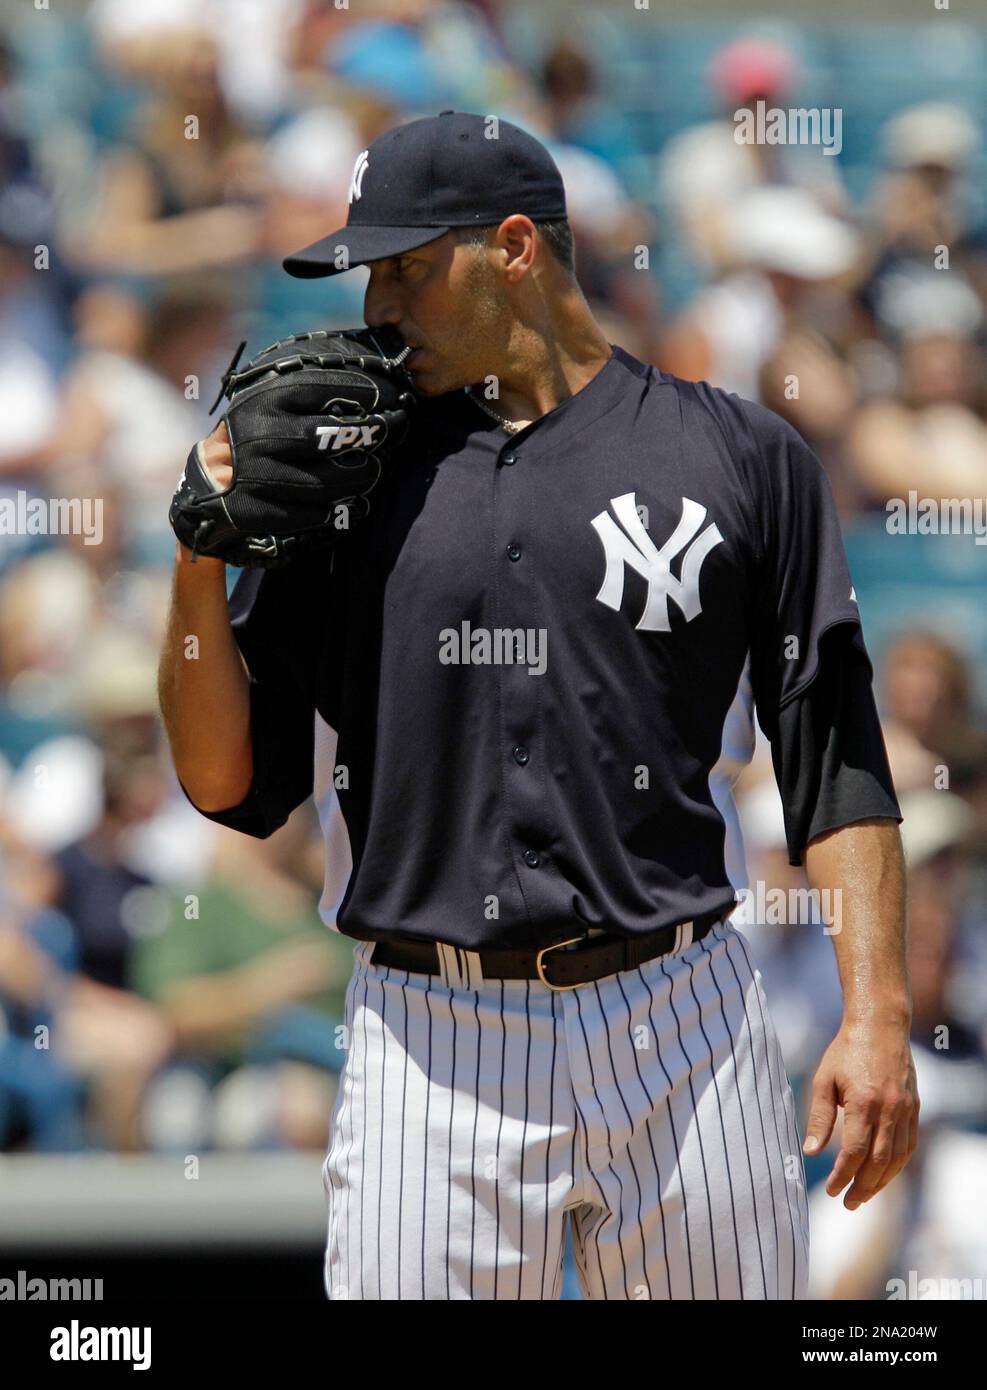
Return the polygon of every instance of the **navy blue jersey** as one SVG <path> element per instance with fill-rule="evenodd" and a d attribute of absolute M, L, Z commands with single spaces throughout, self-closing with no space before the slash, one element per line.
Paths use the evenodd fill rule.
<path fill-rule="evenodd" d="M 230 599 L 234 630 L 250 671 L 255 782 L 243 804 L 210 817 L 254 835 L 269 835 L 314 788 L 320 729 L 335 741 L 320 776 L 343 814 L 351 872 L 334 916 L 339 929 L 356 938 L 414 937 L 467 947 L 545 945 L 590 925 L 625 934 L 645 932 L 733 904 L 735 891 L 725 864 L 726 816 L 713 784 L 724 753 L 724 729 L 744 689 L 772 746 L 793 863 L 820 831 L 875 815 L 900 819 L 874 704 L 870 668 L 831 491 L 821 466 L 794 429 L 760 405 L 661 373 L 617 347 L 603 369 L 579 392 L 511 437 L 462 391 L 423 403 L 406 457 L 373 495 L 371 517 L 342 534 L 333 552 L 297 561 L 282 571 L 244 571 Z"/>

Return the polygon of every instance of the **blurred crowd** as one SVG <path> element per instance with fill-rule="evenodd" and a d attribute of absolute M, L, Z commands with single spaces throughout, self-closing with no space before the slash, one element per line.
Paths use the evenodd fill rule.
<path fill-rule="evenodd" d="M 313 284 L 285 276 L 279 259 L 342 223 L 355 155 L 392 124 L 448 107 L 495 113 L 525 126 L 550 145 L 566 183 L 580 282 L 613 341 L 662 368 L 758 399 L 790 420 L 823 460 L 849 534 L 883 538 L 889 497 L 984 497 L 987 477 L 987 218 L 983 195 L 985 112 L 957 100 L 949 82 L 911 102 L 906 81 L 888 99 L 866 158 L 853 163 L 817 144 L 738 144 L 736 112 L 839 103 L 839 62 L 824 85 L 802 54 L 807 34 L 713 36 L 636 11 L 559 24 L 490 0 L 365 0 L 341 8 L 329 0 L 93 0 L 2 21 L 0 55 L 0 511 L 21 497 L 101 499 L 99 535 L 0 532 L 0 1150 L 322 1147 L 343 1054 L 338 1033 L 351 948 L 319 921 L 326 853 L 313 807 L 303 807 L 269 841 L 252 841 L 206 822 L 186 803 L 165 755 L 156 707 L 155 667 L 173 548 L 166 506 L 191 443 L 205 435 L 218 379 L 241 337 L 251 352 L 289 332 L 362 322 L 363 270 Z M 890 1190 L 851 1217 L 819 1190 L 835 1150 L 809 1161 L 817 1297 L 880 1297 L 889 1269 L 987 1276 L 987 735 L 982 651 L 948 623 L 916 625 L 903 601 L 891 640 L 872 656 L 909 859 L 914 1040 L 923 1106 L 922 1152 Z M 741 920 L 759 962 L 799 1105 L 841 1015 L 834 955 L 820 920 L 786 926 Z M 788 889 L 806 881 L 787 861 L 780 806 L 763 745 L 740 786 L 750 882 Z M 647 25 L 650 49 L 692 53 L 688 110 L 624 80 Z"/>

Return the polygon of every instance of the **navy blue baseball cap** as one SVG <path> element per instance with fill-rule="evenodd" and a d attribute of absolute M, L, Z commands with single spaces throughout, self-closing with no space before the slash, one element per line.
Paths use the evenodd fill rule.
<path fill-rule="evenodd" d="M 535 221 L 561 220 L 567 216 L 562 176 L 547 149 L 535 138 L 503 118 L 450 110 L 384 131 L 356 160 L 349 190 L 349 209 L 346 226 L 282 261 L 289 274 L 301 278 L 329 276 L 373 260 L 398 255 L 439 238 L 454 227 L 495 224 L 511 214 L 523 213 Z"/>

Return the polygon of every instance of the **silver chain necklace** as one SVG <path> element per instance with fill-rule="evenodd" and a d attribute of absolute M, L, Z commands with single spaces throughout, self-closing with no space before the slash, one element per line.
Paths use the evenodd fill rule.
<path fill-rule="evenodd" d="M 470 398 L 491 418 L 495 420 L 507 433 L 512 434 L 516 433 L 526 426 L 508 419 L 491 408 L 487 403 L 474 393 L 471 387 L 467 386 L 465 389 Z"/>

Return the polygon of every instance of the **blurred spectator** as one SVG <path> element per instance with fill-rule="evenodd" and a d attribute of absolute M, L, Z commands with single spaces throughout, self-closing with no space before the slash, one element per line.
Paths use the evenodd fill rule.
<path fill-rule="evenodd" d="M 96 579 L 77 567 L 71 556 L 48 552 L 22 561 L 0 578 L 0 753 L 12 768 L 17 768 L 31 750 L 44 741 L 66 733 L 74 726 L 75 714 L 68 707 L 68 681 L 89 638 L 100 598 Z"/>
<path fill-rule="evenodd" d="M 5 426 L 0 442 L 0 498 L 9 496 L 36 478 L 57 421 L 58 401 L 57 369 L 63 352 L 63 335 L 58 304 L 50 282 L 34 271 L 32 252 L 9 238 L 0 221 L 0 406 Z"/>
<path fill-rule="evenodd" d="M 59 1031 L 61 1010 L 72 989 L 75 955 L 70 925 L 48 906 L 53 888 L 53 873 L 43 857 L 22 842 L 8 822 L 0 815 L 0 1150 L 24 1147 L 42 1152 L 77 1150 L 85 1145 L 81 1088 L 68 1064 L 52 1048 L 52 1034 Z"/>
<path fill-rule="evenodd" d="M 305 4 L 304 0 L 264 0 L 263 4 L 240 0 L 148 0 L 136 7 L 127 0 L 94 0 L 88 18 L 99 46 L 116 67 L 134 77 L 150 81 L 163 74 L 177 81 L 217 80 L 227 105 L 245 125 L 261 125 L 276 115 L 290 95 L 291 61 L 295 31 L 307 10 L 334 10 L 335 5 Z"/>
<path fill-rule="evenodd" d="M 821 147 L 796 143 L 743 143 L 737 141 L 738 119 L 745 113 L 756 114 L 758 101 L 768 107 L 804 106 L 806 101 L 793 99 L 801 76 L 797 60 L 789 50 L 770 39 L 750 38 L 730 42 L 711 59 L 706 77 L 723 117 L 688 129 L 668 142 L 661 156 L 659 183 L 661 197 L 673 217 L 675 236 L 680 237 L 706 273 L 719 273 L 737 264 L 730 228 L 736 203 L 757 188 L 785 186 L 802 190 L 831 212 L 843 211 L 846 201 L 835 158 L 824 154 Z"/>
<path fill-rule="evenodd" d="M 176 901 L 164 930 L 141 939 L 132 964 L 136 988 L 162 1007 L 176 1034 L 176 1062 L 151 1088 L 146 1123 L 149 1143 L 179 1145 L 193 1141 L 244 1146 L 288 1144 L 323 1146 L 342 1052 L 335 1029 L 343 1020 L 343 996 L 352 965 L 352 944 L 328 932 L 313 906 L 322 875 L 322 839 L 309 806 L 294 813 L 287 825 L 263 842 L 250 842 L 232 832 L 219 835 L 217 863 L 210 878 Z M 290 1096 L 283 1095 L 279 1079 L 284 1073 L 292 1078 Z"/>
<path fill-rule="evenodd" d="M 345 224 L 350 176 L 357 154 L 368 146 L 376 133 L 399 120 L 398 112 L 377 99 L 349 96 L 343 102 L 313 106 L 285 121 L 266 143 L 264 151 L 265 187 L 263 238 L 266 261 L 251 268 L 248 292 L 256 309 L 246 330 L 253 351 L 290 333 L 324 327 L 330 323 L 362 323 L 362 305 L 367 272 L 362 268 L 317 282 L 298 280 L 283 273 L 281 258 L 325 235 L 327 229 Z"/>
<path fill-rule="evenodd" d="M 928 1119 L 933 1119 L 943 1110 L 953 1119 L 967 1111 L 970 1118 L 987 1120 L 987 1071 L 984 1053 L 987 1037 L 958 1015 L 952 991 L 957 981 L 957 956 L 963 912 L 970 891 L 969 842 L 974 817 L 962 799 L 950 792 L 927 790 L 908 793 L 901 808 L 908 823 L 902 834 L 908 868 L 909 914 L 909 971 L 913 1008 L 912 1039 L 924 1052 L 917 1064 L 930 1073 L 928 1086 L 919 1087 Z"/>
<path fill-rule="evenodd" d="M 647 196 L 647 162 L 626 116 L 610 101 L 604 100 L 600 91 L 599 75 L 585 47 L 570 36 L 558 38 L 544 59 L 541 69 L 541 85 L 546 104 L 546 117 L 549 129 L 557 140 L 586 150 L 605 162 L 618 174 L 625 189 L 638 199 Z"/>
<path fill-rule="evenodd" d="M 810 376 L 800 394 L 822 418 L 831 417 L 833 430 L 846 425 L 854 395 L 837 358 L 821 336 L 808 336 L 820 290 L 853 271 L 860 244 L 852 226 L 824 212 L 808 194 L 796 189 L 762 189 L 744 196 L 732 210 L 730 240 L 732 261 L 740 268 L 699 293 L 668 332 L 661 363 L 674 374 L 695 380 L 701 379 L 755 401 L 761 398 L 762 373 L 772 355 L 786 375 L 805 362 Z M 779 349 L 792 337 L 797 343 L 797 358 L 789 362 Z M 786 399 L 778 381 L 771 383 L 774 400 Z"/>
<path fill-rule="evenodd" d="M 853 1214 L 818 1188 L 810 1195 L 811 1238 L 813 1243 L 810 1295 L 817 1298 L 885 1298 L 889 1279 L 907 1280 L 911 1269 L 918 1278 L 946 1280 L 937 1293 L 940 1298 L 959 1297 L 950 1281 L 981 1277 L 987 1251 L 987 1225 L 980 1218 L 984 1204 L 968 1201 L 981 1184 L 987 1155 L 987 1043 L 982 1028 L 982 1002 L 975 1026 L 958 1017 L 954 1000 L 962 910 L 970 888 L 964 848 L 972 817 L 962 801 L 948 792 L 928 790 L 901 797 L 902 831 L 908 869 L 909 928 L 908 959 L 913 1005 L 912 1048 L 921 1100 L 921 1135 L 915 1159 L 891 1185 Z M 839 1148 L 841 1129 L 839 1122 L 825 1158 L 830 1162 Z"/>
<path fill-rule="evenodd" d="M 56 853 L 53 860 L 59 875 L 55 901 L 74 927 L 79 969 L 93 981 L 120 991 L 127 983 L 131 945 L 141 923 L 142 902 L 148 899 L 142 891 L 150 886 L 149 878 L 129 865 L 127 850 L 128 831 L 151 815 L 160 804 L 165 790 L 163 766 L 153 747 L 141 747 L 142 741 L 129 745 L 120 738 L 119 746 L 104 749 L 103 811 L 98 823 L 88 834 Z"/>
<path fill-rule="evenodd" d="M 70 349 L 64 310 L 71 287 L 58 260 L 50 255 L 55 234 L 55 208 L 52 193 L 43 178 L 31 139 L 32 127 L 16 78 L 15 54 L 0 34 L 0 349 L 0 388 L 5 428 L 0 447 L 0 473 L 10 470 L 24 454 L 30 459 L 31 444 L 45 438 L 51 383 L 67 362 Z M 39 249 L 48 253 L 48 262 L 35 265 Z M 25 356 L 22 348 L 28 344 L 32 350 Z"/>
<path fill-rule="evenodd" d="M 171 1033 L 160 1013 L 126 989 L 130 944 L 154 905 L 147 879 L 127 864 L 127 835 L 134 825 L 147 818 L 159 804 L 164 790 L 163 765 L 155 755 L 159 737 L 156 726 L 130 717 L 108 727 L 103 750 L 103 810 L 94 829 L 53 856 L 50 898 L 71 926 L 74 979 L 58 1020 L 57 1041 L 62 1064 L 85 1081 L 89 1122 L 94 1138 L 108 1147 L 124 1150 L 140 1147 L 138 1117 L 144 1086 L 170 1050 Z"/>
<path fill-rule="evenodd" d="M 750 890 L 730 920 L 748 938 L 763 976 L 772 1019 L 781 1044 L 795 1097 L 803 1098 L 822 1053 L 840 1027 L 842 998 L 832 941 L 823 928 L 834 926 L 834 905 L 807 895 L 808 881 L 803 868 L 789 864 L 782 803 L 773 777 L 769 775 L 752 788 L 747 782 L 739 805 Z"/>
<path fill-rule="evenodd" d="M 260 237 L 260 211 L 256 204 L 260 148 L 231 109 L 222 82 L 214 5 L 193 4 L 140 7 L 100 0 L 92 14 L 104 58 L 111 68 L 145 85 L 146 97 L 129 138 L 112 147 L 100 162 L 88 218 L 62 228 L 63 249 L 76 269 L 83 272 L 162 274 L 240 262 L 254 254 Z"/>
<path fill-rule="evenodd" d="M 979 786 L 987 773 L 987 726 L 974 705 L 969 665 L 949 643 L 935 633 L 914 632 L 897 637 L 884 652 L 882 689 L 887 729 L 901 728 L 936 759 L 936 767 L 944 769 L 949 781 L 944 783 L 941 773 L 938 786 L 963 795 Z"/>
<path fill-rule="evenodd" d="M 93 285 L 80 296 L 75 311 L 78 355 L 64 382 L 61 421 L 51 446 L 53 472 L 66 495 L 106 496 L 123 523 L 116 545 L 89 547 L 91 561 L 104 566 L 117 561 L 170 565 L 173 543 L 166 510 L 181 466 L 193 442 L 209 430 L 207 414 L 221 370 L 218 365 L 230 338 L 229 298 L 213 278 L 209 284 L 172 282 L 149 307 L 132 293 L 112 284 Z"/>
<path fill-rule="evenodd" d="M 987 248 L 978 227 L 971 178 L 981 142 L 976 123 L 963 109 L 949 103 L 929 102 L 905 109 L 888 122 L 883 133 L 883 149 L 889 169 L 878 185 L 871 204 L 873 268 L 861 292 L 863 302 L 876 314 L 887 279 L 906 270 L 931 270 L 943 251 L 947 252 L 949 268 L 971 278 L 983 297 L 987 288 Z"/>
<path fill-rule="evenodd" d="M 26 649 L 27 660 L 36 657 L 38 664 L 21 670 L 13 684 L 18 697 L 11 714 L 9 735 L 31 745 L 32 706 L 36 704 L 54 727 L 52 736 L 33 743 L 5 786 L 5 809 L 25 841 L 53 853 L 94 829 L 103 813 L 104 758 L 101 750 L 120 746 L 148 748 L 159 744 L 154 651 L 146 641 L 107 629 L 94 614 L 90 626 L 66 652 L 58 650 L 57 641 Z M 66 631 L 53 622 L 44 635 Z M 45 581 L 58 583 L 60 566 Z M 39 566 L 51 557 L 39 556 Z M 51 591 L 41 591 L 49 602 Z"/>
<path fill-rule="evenodd" d="M 353 87 L 371 90 L 412 116 L 447 107 L 494 112 L 523 107 L 528 99 L 527 84 L 520 70 L 508 61 L 494 31 L 481 9 L 473 4 L 443 0 L 372 0 L 350 15 L 351 23 L 334 28 L 323 58 L 330 72 Z"/>
<path fill-rule="evenodd" d="M 650 356 L 655 347 L 659 318 L 659 301 L 655 281 L 636 264 L 637 248 L 649 246 L 655 226 L 642 207 L 628 196 L 615 173 L 600 157 L 574 145 L 557 143 L 536 130 L 551 152 L 565 183 L 568 218 L 576 243 L 576 266 L 581 288 L 592 304 L 609 307 L 633 330 L 641 334 L 646 345 L 645 356 Z"/>
<path fill-rule="evenodd" d="M 905 497 L 913 488 L 920 497 L 975 496 L 983 493 L 983 480 L 987 473 L 987 425 L 982 417 L 987 399 L 987 363 L 978 333 L 984 316 L 977 294 L 959 273 L 912 269 L 889 272 L 882 280 L 875 304 L 890 343 L 900 346 L 896 389 L 862 406 L 848 434 L 848 455 L 867 502 L 883 510 L 889 497 Z"/>
<path fill-rule="evenodd" d="M 273 254 L 284 255 L 323 236 L 327 225 L 345 224 L 350 175 L 358 153 L 370 143 L 353 113 L 342 107 L 319 105 L 297 115 L 278 130 L 267 143 L 265 157 L 275 195 L 270 200 L 267 227 L 268 246 Z"/>

